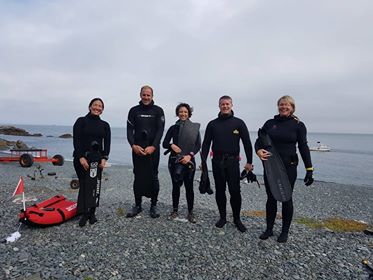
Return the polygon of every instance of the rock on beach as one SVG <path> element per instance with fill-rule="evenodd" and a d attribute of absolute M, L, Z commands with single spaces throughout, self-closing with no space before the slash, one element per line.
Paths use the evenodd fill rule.
<path fill-rule="evenodd" d="M 265 241 L 257 239 L 265 227 L 265 219 L 261 216 L 243 215 L 242 220 L 249 230 L 242 235 L 234 226 L 229 213 L 229 221 L 223 229 L 214 228 L 218 215 L 214 195 L 199 195 L 197 181 L 195 185 L 195 204 L 196 224 L 169 220 L 168 215 L 172 208 L 171 197 L 171 182 L 166 168 L 160 168 L 160 185 L 159 206 L 162 216 L 156 220 L 149 217 L 150 199 L 143 199 L 143 211 L 138 217 L 131 219 L 125 218 L 126 212 L 134 202 L 132 189 L 133 177 L 131 166 L 112 166 L 104 170 L 100 206 L 97 211 L 98 223 L 82 228 L 78 227 L 78 217 L 58 226 L 43 228 L 21 227 L 21 239 L 14 243 L 0 244 L 0 279 L 277 279 L 368 279 L 360 263 L 363 257 L 372 261 L 373 238 L 360 232 L 335 232 L 322 229 L 314 229 L 293 221 L 288 242 L 284 244 L 277 243 L 276 239 L 281 229 L 281 220 L 277 220 L 274 230 L 275 236 Z M 372 224 L 373 188 L 352 186 L 321 182 L 315 182 L 314 186 L 306 188 L 300 179 L 296 184 L 294 194 L 295 217 L 324 218 L 334 216 L 365 221 Z M 59 193 L 71 199 L 77 199 L 77 191 L 70 189 L 69 184 L 74 174 L 72 163 L 67 161 L 61 168 L 43 163 L 44 173 L 55 172 L 57 176 L 44 176 L 31 180 L 26 176 L 33 173 L 33 168 L 22 168 L 15 164 L 0 164 L 0 204 L 0 238 L 5 237 L 17 229 L 17 214 L 22 206 L 11 197 L 20 175 L 25 178 L 25 197 L 35 197 L 41 201 Z M 242 184 L 243 212 L 264 211 L 266 197 L 264 187 L 259 189 L 256 184 Z M 184 187 L 181 191 L 179 215 L 182 219 L 187 213 Z M 230 214 L 229 198 L 227 208 Z"/>
<path fill-rule="evenodd" d="M 24 142 L 20 140 L 14 141 L 9 141 L 2 139 L 0 139 L 0 150 L 17 149 L 29 149 L 29 148 Z"/>

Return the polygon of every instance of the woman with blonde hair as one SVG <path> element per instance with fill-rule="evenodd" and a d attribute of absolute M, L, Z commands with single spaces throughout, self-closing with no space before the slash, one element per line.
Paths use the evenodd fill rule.
<path fill-rule="evenodd" d="M 306 169 L 306 175 L 304 179 L 305 185 L 308 186 L 313 183 L 313 170 L 309 148 L 307 142 L 307 131 L 305 125 L 294 115 L 295 109 L 295 103 L 293 97 L 286 95 L 280 98 L 277 103 L 279 114 L 272 119 L 266 121 L 261 130 L 265 132 L 270 138 L 284 165 L 292 190 L 297 177 L 297 172 L 298 158 L 296 150 L 297 145 Z M 264 240 L 273 235 L 273 231 L 277 210 L 277 202 L 270 189 L 266 173 L 264 171 L 264 179 L 267 196 L 266 209 L 266 221 L 267 227 L 265 231 L 260 235 L 260 239 Z M 282 230 L 277 240 L 281 243 L 287 242 L 289 230 L 293 215 L 293 202 L 291 197 L 289 201 L 282 202 Z M 255 144 L 255 149 L 258 156 L 262 161 L 266 161 L 272 154 L 265 149 L 263 144 L 258 137 Z"/>

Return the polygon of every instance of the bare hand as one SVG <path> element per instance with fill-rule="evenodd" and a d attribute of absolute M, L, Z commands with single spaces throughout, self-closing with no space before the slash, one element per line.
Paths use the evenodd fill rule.
<path fill-rule="evenodd" d="M 107 163 L 106 159 L 102 159 L 100 165 L 99 163 L 99 168 L 104 169 L 105 166 L 106 168 L 106 161 Z"/>
<path fill-rule="evenodd" d="M 252 164 L 248 163 L 244 166 L 244 169 L 248 171 L 249 172 L 253 170 L 254 168 Z"/>
<path fill-rule="evenodd" d="M 87 160 L 85 159 L 87 158 L 81 157 L 79 160 L 79 161 L 83 168 L 87 171 L 89 169 L 89 165 Z"/>
<path fill-rule="evenodd" d="M 137 145 L 132 145 L 132 149 L 133 151 L 136 155 L 140 155 L 144 156 L 146 155 L 145 151 L 141 146 Z"/>
<path fill-rule="evenodd" d="M 182 151 L 181 150 L 177 145 L 173 144 L 171 144 L 171 149 L 177 154 L 178 154 Z"/>
<path fill-rule="evenodd" d="M 272 156 L 270 155 L 272 154 L 264 149 L 259 149 L 257 152 L 258 157 L 262 160 L 264 161 L 268 159 L 268 157 Z"/>
<path fill-rule="evenodd" d="M 150 146 L 146 147 L 144 151 L 146 155 L 150 155 L 155 152 L 156 148 L 153 146 Z"/>
<path fill-rule="evenodd" d="M 184 164 L 184 165 L 191 161 L 191 157 L 192 158 L 190 155 L 186 155 L 182 157 L 179 162 L 182 164 Z"/>

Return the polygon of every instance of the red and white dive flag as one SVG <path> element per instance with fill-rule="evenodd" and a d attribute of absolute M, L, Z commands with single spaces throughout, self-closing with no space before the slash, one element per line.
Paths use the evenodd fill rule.
<path fill-rule="evenodd" d="M 20 177 L 19 181 L 13 194 L 13 196 L 24 193 L 24 182 L 23 177 Z"/>

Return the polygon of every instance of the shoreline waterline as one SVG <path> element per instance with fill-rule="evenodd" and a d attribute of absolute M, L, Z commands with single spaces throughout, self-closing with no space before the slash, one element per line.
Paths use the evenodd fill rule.
<path fill-rule="evenodd" d="M 367 134 L 349 134 L 327 133 L 308 133 L 308 143 L 310 147 L 315 146 L 318 141 L 329 146 L 332 150 L 329 152 L 311 152 L 315 179 L 326 182 L 331 182 L 356 186 L 362 186 L 373 187 L 373 153 L 373 135 Z M 48 149 L 48 153 L 51 157 L 56 154 L 61 154 L 67 160 L 72 160 L 72 156 L 73 148 L 72 139 L 64 139 L 58 138 L 59 135 L 72 132 L 72 127 L 66 126 L 40 126 L 26 125 L 28 126 L 17 125 L 17 127 L 25 129 L 31 133 L 40 133 L 45 136 L 39 137 L 26 136 L 28 137 L 0 135 L 0 137 L 9 141 L 22 140 L 30 147 L 43 148 Z M 126 139 L 125 128 L 112 128 L 112 148 L 109 157 L 109 162 L 114 165 L 132 165 L 132 160 L 131 149 Z M 253 157 L 254 171 L 257 175 L 263 175 L 262 163 L 254 153 Z M 303 163 L 300 158 L 298 169 L 298 179 L 302 179 L 305 174 Z M 168 156 L 163 156 L 163 149 L 161 149 L 160 166 L 167 167 Z M 255 132 L 251 132 L 250 136 L 253 144 L 257 136 Z M 200 161 L 200 156 L 197 154 L 197 166 Z M 241 149 L 241 156 L 245 160 L 242 147 Z M 53 137 L 46 137 L 49 135 L 53 135 Z M 243 167 L 243 161 L 240 166 Z M 201 133 L 203 136 L 203 129 Z"/>

